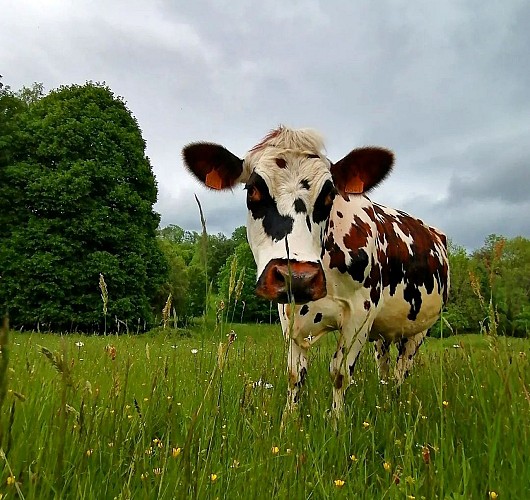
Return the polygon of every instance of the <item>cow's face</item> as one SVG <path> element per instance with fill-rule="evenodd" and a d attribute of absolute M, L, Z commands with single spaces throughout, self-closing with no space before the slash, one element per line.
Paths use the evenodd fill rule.
<path fill-rule="evenodd" d="M 320 262 L 323 235 L 336 192 L 327 159 L 314 153 L 294 151 L 279 151 L 272 149 L 257 155 L 249 155 L 245 160 L 251 173 L 246 183 L 248 216 L 247 221 L 247 236 L 257 265 L 258 279 L 256 291 L 261 297 L 282 302 L 304 303 L 324 297 L 326 293 L 325 276 Z"/>
<path fill-rule="evenodd" d="M 289 302 L 304 303 L 322 298 L 326 295 L 326 281 L 321 262 L 323 239 L 335 196 L 364 193 L 382 179 L 391 168 L 393 156 L 390 152 L 376 148 L 366 148 L 355 150 L 334 165 L 321 152 L 322 147 L 317 135 L 282 128 L 273 132 L 241 160 L 220 145 L 200 143 L 188 145 L 183 151 L 184 161 L 192 173 L 204 184 L 214 189 L 230 188 L 240 181 L 245 185 L 247 196 L 247 235 L 257 266 L 257 295 L 283 303 Z M 295 135 L 286 137 L 289 132 Z"/>

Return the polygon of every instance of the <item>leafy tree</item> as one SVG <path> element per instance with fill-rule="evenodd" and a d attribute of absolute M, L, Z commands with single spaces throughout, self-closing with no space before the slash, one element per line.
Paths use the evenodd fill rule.
<path fill-rule="evenodd" d="M 0 305 L 9 312 L 13 326 L 32 328 L 39 323 L 58 329 L 100 330 L 103 323 L 102 305 L 98 284 L 100 272 L 104 275 L 109 295 L 108 314 L 124 322 L 150 324 L 154 317 L 151 303 L 166 277 L 166 263 L 155 239 L 159 216 L 151 210 L 158 192 L 139 126 L 122 100 L 115 97 L 108 88 L 98 84 L 88 83 L 82 86 L 62 87 L 44 97 L 22 99 L 11 94 L 1 110 L 7 109 L 7 127 L 0 129 L 0 142 L 7 147 L 0 160 L 0 266 L 1 270 Z"/>

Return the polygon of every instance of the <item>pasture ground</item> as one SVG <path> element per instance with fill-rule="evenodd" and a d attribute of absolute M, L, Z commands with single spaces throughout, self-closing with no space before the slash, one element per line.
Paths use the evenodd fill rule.
<path fill-rule="evenodd" d="M 175 330 L 161 330 L 147 335 L 95 336 L 11 333 L 2 357 L 5 395 L 1 412 L 0 498 L 122 499 L 133 498 L 245 498 L 364 498 L 368 499 L 501 498 L 528 498 L 530 490 L 530 344 L 529 340 L 473 335 L 428 340 L 418 354 L 415 369 L 398 394 L 392 384 L 380 385 L 370 345 L 357 365 L 356 382 L 348 391 L 345 417 L 336 432 L 326 412 L 332 399 L 328 365 L 336 339 L 332 333 L 311 351 L 308 377 L 298 413 L 287 418 L 283 430 L 280 425 L 286 396 L 285 347 L 278 325 L 233 325 L 238 337 L 230 346 L 225 332 L 201 325 L 186 336 Z"/>

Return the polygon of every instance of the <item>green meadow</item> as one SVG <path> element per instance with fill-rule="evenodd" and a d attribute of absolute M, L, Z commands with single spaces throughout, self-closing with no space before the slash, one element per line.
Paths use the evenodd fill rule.
<path fill-rule="evenodd" d="M 188 330 L 160 329 L 144 335 L 92 336 L 4 332 L 0 372 L 2 380 L 0 483 L 0 499 L 73 498 L 77 499 L 180 498 L 363 498 L 370 499 L 497 498 L 515 499 L 528 498 L 530 487 L 530 345 L 529 340 L 471 334 L 427 341 L 418 354 L 415 368 L 398 393 L 392 384 L 384 385 L 379 381 L 370 345 L 364 352 L 357 368 L 355 384 L 348 391 L 344 418 L 335 426 L 327 411 L 332 401 L 328 365 L 337 338 L 331 334 L 311 350 L 309 374 L 298 412 L 282 418 L 286 395 L 285 348 L 279 325 L 233 325 L 237 338 L 226 337 L 230 328 L 200 323 Z"/>

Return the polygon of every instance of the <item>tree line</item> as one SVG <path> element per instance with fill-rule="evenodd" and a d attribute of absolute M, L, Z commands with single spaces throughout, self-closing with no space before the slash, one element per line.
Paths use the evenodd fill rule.
<path fill-rule="evenodd" d="M 157 194 L 156 182 L 139 125 L 124 101 L 103 84 L 91 83 L 61 87 L 45 95 L 41 83 L 15 92 L 0 84 L 0 313 L 8 313 L 14 328 L 64 331 L 104 332 L 122 328 L 131 331 L 142 331 L 172 320 L 174 324 L 185 324 L 210 311 L 232 322 L 268 322 L 277 320 L 276 306 L 254 295 L 256 268 L 244 227 L 236 228 L 230 237 L 189 231 L 174 225 L 159 229 L 159 216 L 153 209 Z M 485 331 L 518 336 L 528 335 L 530 315 L 530 241 L 523 237 L 508 239 L 491 234 L 480 249 L 470 253 L 456 244 L 450 244 L 451 290 L 442 322 L 444 334 Z M 439 335 L 439 325 L 432 329 L 431 335 Z"/>

